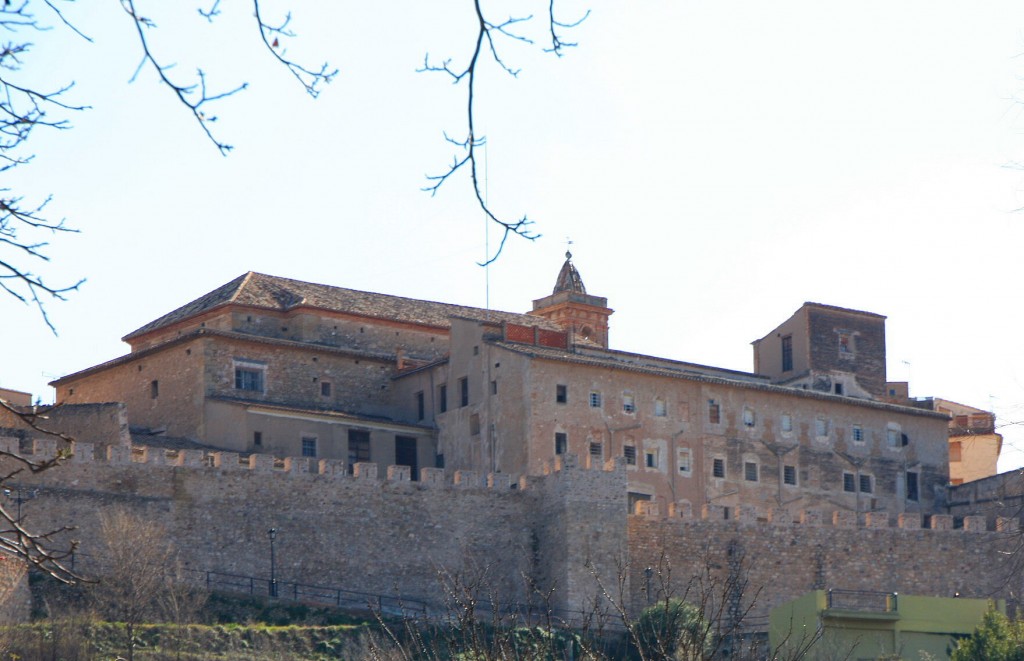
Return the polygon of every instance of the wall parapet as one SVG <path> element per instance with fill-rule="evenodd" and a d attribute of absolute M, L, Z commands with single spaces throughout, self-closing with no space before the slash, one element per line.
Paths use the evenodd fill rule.
<path fill-rule="evenodd" d="M 857 512 L 850 510 L 826 510 L 816 509 L 792 510 L 785 508 L 762 508 L 752 505 L 729 507 L 713 504 L 705 504 L 700 508 L 699 515 L 694 516 L 688 503 L 685 507 L 669 504 L 667 516 L 662 513 L 659 505 L 652 501 L 638 501 L 631 515 L 643 518 L 660 518 L 685 523 L 700 521 L 730 523 L 738 526 L 805 527 L 820 527 L 842 529 L 858 529 L 924 531 L 960 533 L 984 533 L 988 532 L 1017 533 L 1022 528 L 1018 518 L 1006 517 L 995 517 L 991 520 L 982 514 L 962 517 L 941 514 L 925 515 L 918 513 L 901 513 L 894 517 L 885 511 Z"/>
<path fill-rule="evenodd" d="M 301 457 L 280 457 L 262 453 L 243 454 L 228 451 L 193 449 L 169 449 L 160 447 L 112 445 L 75 442 L 69 464 L 120 467 L 127 466 L 154 471 L 180 469 L 287 477 L 291 479 L 345 480 L 370 483 L 401 483 L 426 488 L 468 489 L 502 492 L 540 488 L 548 477 L 460 470 L 448 472 L 440 468 L 423 467 L 418 470 L 418 479 L 414 479 L 411 467 L 403 465 L 390 465 L 383 470 L 374 462 L 360 462 L 351 465 L 342 460 Z M 547 474 L 554 477 L 568 473 L 601 473 L 626 472 L 622 461 L 612 460 L 600 465 L 581 464 L 576 455 L 562 455 L 548 465 Z M 49 439 L 32 439 L 29 444 L 15 437 L 0 437 L 0 451 L 19 453 L 37 459 L 50 459 L 57 455 L 60 442 Z"/>

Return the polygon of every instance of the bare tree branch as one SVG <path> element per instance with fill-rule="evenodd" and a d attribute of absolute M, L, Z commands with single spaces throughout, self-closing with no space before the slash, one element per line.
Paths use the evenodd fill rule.
<path fill-rule="evenodd" d="M 498 51 L 496 36 L 531 45 L 535 42 L 516 30 L 531 20 L 532 16 L 510 17 L 497 24 L 485 18 L 480 0 L 474 0 L 477 28 L 473 50 L 467 65 L 460 69 L 452 67 L 451 59 L 445 59 L 439 64 L 432 64 L 428 53 L 419 72 L 435 72 L 447 74 L 455 85 L 466 81 L 466 114 L 467 136 L 464 140 L 454 139 L 445 134 L 444 139 L 459 149 L 445 172 L 437 175 L 427 175 L 429 185 L 422 189 L 433 196 L 452 175 L 468 166 L 475 197 L 479 206 L 488 220 L 497 224 L 503 232 L 498 248 L 479 265 L 485 266 L 495 261 L 501 254 L 509 236 L 516 235 L 532 241 L 541 236 L 532 229 L 533 222 L 525 214 L 517 220 L 499 216 L 490 206 L 483 193 L 476 150 L 486 144 L 486 138 L 476 134 L 475 94 L 478 69 L 485 44 L 492 60 L 509 75 L 516 77 L 519 71 L 508 64 Z M 561 56 L 562 49 L 576 44 L 562 41 L 558 31 L 578 26 L 588 16 L 589 12 L 577 21 L 568 23 L 556 21 L 554 11 L 554 0 L 550 0 L 548 18 L 552 47 L 544 50 Z"/>

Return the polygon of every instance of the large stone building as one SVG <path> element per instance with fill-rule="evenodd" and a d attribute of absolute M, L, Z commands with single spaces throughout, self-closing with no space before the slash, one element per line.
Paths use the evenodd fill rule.
<path fill-rule="evenodd" d="M 885 319 L 881 315 L 810 303 L 754 345 L 754 372 L 741 372 L 609 349 L 608 300 L 588 293 L 568 254 L 551 295 L 536 300 L 529 314 L 517 314 L 376 294 L 249 273 L 124 336 L 131 353 L 55 381 L 58 404 L 124 402 L 133 432 L 148 434 L 150 445 L 175 437 L 234 452 L 343 460 L 349 467 L 361 462 L 409 466 L 413 480 L 424 466 L 505 474 L 511 477 L 546 474 L 560 454 L 577 454 L 594 466 L 620 460 L 627 468 L 629 502 L 652 501 L 662 513 L 683 515 L 710 507 L 727 517 L 741 504 L 796 511 L 817 507 L 863 512 L 933 512 L 940 504 L 948 476 L 947 413 L 885 402 Z"/>

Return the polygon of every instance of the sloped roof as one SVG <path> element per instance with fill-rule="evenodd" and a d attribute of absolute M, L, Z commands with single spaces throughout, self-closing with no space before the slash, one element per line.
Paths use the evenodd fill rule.
<path fill-rule="evenodd" d="M 229 303 L 271 310 L 284 311 L 302 306 L 369 317 L 443 328 L 450 328 L 450 317 L 455 316 L 498 323 L 507 322 L 539 326 L 558 330 L 560 326 L 537 316 L 491 310 L 361 291 L 249 272 L 145 325 L 122 338 L 126 341 Z"/>
<path fill-rule="evenodd" d="M 566 259 L 557 277 L 555 286 L 553 290 L 553 295 L 563 291 L 580 294 L 586 294 L 586 290 L 579 272 L 571 261 L 572 256 L 571 252 L 566 251 Z"/>

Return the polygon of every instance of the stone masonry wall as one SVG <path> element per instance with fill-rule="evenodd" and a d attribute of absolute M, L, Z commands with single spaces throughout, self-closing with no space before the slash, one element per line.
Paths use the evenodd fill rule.
<path fill-rule="evenodd" d="M 1019 525 L 1015 519 L 999 519 L 999 530 L 988 530 L 984 516 L 966 517 L 963 529 L 953 529 L 953 516 L 932 515 L 929 528 L 923 528 L 921 515 L 903 514 L 895 521 L 883 514 L 869 515 L 859 523 L 852 512 L 806 511 L 798 522 L 783 513 L 774 521 L 771 513 L 740 510 L 734 519 L 722 520 L 721 512 L 706 512 L 709 518 L 696 520 L 668 519 L 657 516 L 631 516 L 629 522 L 631 599 L 634 609 L 642 609 L 647 599 L 644 570 L 652 567 L 651 598 L 657 600 L 668 575 L 675 595 L 684 592 L 690 577 L 703 575 L 717 578 L 715 599 L 730 572 L 748 582 L 740 610 L 755 602 L 748 616 L 754 626 L 765 619 L 770 608 L 814 589 L 835 589 L 881 591 L 924 596 L 952 596 L 958 592 L 967 598 L 1008 598 L 1019 594 L 1024 577 L 1012 574 L 1013 557 L 1005 553 L 1019 541 Z"/>
<path fill-rule="evenodd" d="M 60 467 L 21 481 L 18 485 L 38 489 L 34 498 L 24 504 L 25 522 L 34 529 L 47 530 L 74 524 L 73 536 L 81 541 L 77 561 L 80 567 L 94 566 L 105 548 L 98 535 L 101 514 L 119 507 L 165 526 L 177 546 L 187 569 L 269 577 L 269 528 L 276 528 L 276 565 L 279 581 L 323 585 L 381 594 L 393 594 L 438 603 L 443 600 L 442 578 L 464 580 L 484 574 L 485 590 L 521 603 L 531 598 L 524 576 L 561 591 L 556 603 L 565 608 L 580 607 L 565 571 L 538 575 L 535 550 L 570 547 L 565 530 L 541 526 L 543 510 L 563 498 L 577 526 L 585 526 L 589 516 L 607 517 L 609 500 L 620 498 L 613 511 L 624 513 L 623 471 L 586 471 L 569 464 L 558 474 L 513 486 L 507 476 L 459 471 L 449 480 L 441 469 L 422 469 L 420 482 L 409 482 L 407 467 L 390 466 L 387 475 L 378 475 L 376 464 L 356 464 L 353 476 L 348 475 L 343 462 L 253 455 L 242 461 L 237 453 L 108 447 L 105 460 L 87 444 L 78 443 L 74 459 Z M 545 486 L 546 479 L 585 483 L 589 486 L 566 493 Z M 50 440 L 35 440 L 35 456 L 49 456 L 57 446 Z M 607 538 L 618 548 L 624 546 L 624 527 L 620 524 Z M 600 536 L 590 543 L 596 558 L 607 557 Z M 0 448 L 17 448 L 17 439 L 0 439 Z M 588 512 L 587 501 L 599 504 Z"/>

